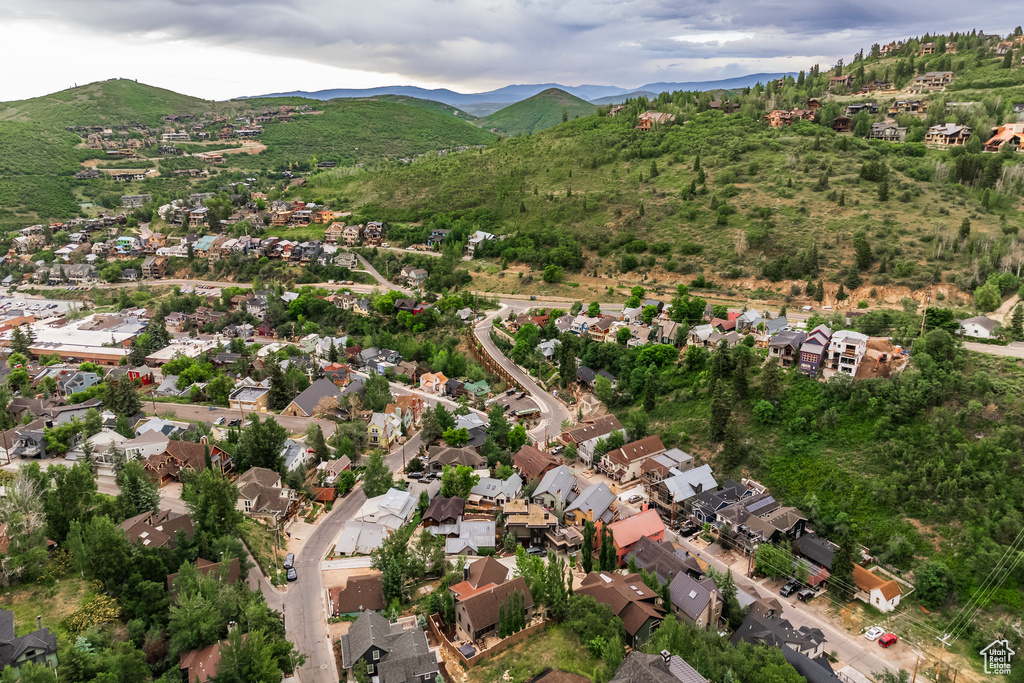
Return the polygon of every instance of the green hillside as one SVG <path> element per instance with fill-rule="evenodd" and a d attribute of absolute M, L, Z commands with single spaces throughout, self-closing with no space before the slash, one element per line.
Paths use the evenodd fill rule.
<path fill-rule="evenodd" d="M 489 129 L 495 129 L 504 134 L 509 135 L 538 132 L 556 125 L 567 118 L 572 119 L 589 115 L 597 110 L 596 106 L 557 88 L 551 88 L 526 99 L 503 108 L 479 120 L 479 125 Z"/>
<path fill-rule="evenodd" d="M 432 112 L 469 121 L 475 121 L 476 117 L 456 107 L 440 102 L 432 100 L 411 97 L 402 95 L 377 95 L 366 99 L 373 101 L 389 102 L 422 108 Z"/>
<path fill-rule="evenodd" d="M 299 116 L 292 122 L 267 124 L 260 140 L 269 148 L 258 156 L 250 157 L 248 162 L 238 161 L 238 165 L 274 166 L 289 162 L 334 161 L 344 165 L 355 163 L 373 163 L 415 156 L 422 153 L 462 146 L 483 145 L 495 140 L 494 134 L 477 128 L 450 114 L 435 113 L 427 107 L 402 103 L 361 99 L 341 99 L 314 104 L 323 114 Z"/>
<path fill-rule="evenodd" d="M 0 103 L 0 121 L 9 120 L 28 122 L 49 126 L 91 125 L 129 123 L 135 122 L 153 126 L 159 125 L 163 116 L 169 114 L 196 114 L 232 106 L 204 100 L 124 79 L 114 79 L 77 87 L 33 99 Z"/>

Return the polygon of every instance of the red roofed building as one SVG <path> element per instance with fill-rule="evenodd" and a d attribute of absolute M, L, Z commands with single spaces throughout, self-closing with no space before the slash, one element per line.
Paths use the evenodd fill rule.
<path fill-rule="evenodd" d="M 653 509 L 649 509 L 636 515 L 613 523 L 608 526 L 617 552 L 617 560 L 618 566 L 622 566 L 627 555 L 640 538 L 646 537 L 660 543 L 664 538 L 665 526 L 659 514 Z"/>
<path fill-rule="evenodd" d="M 601 469 L 617 481 L 624 482 L 640 478 L 643 463 L 649 459 L 662 453 L 666 450 L 658 436 L 650 436 L 627 444 L 620 448 L 607 453 L 601 461 Z"/>

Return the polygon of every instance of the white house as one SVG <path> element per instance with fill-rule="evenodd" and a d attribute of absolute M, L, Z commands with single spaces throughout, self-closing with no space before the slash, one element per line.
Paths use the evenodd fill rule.
<path fill-rule="evenodd" d="M 993 337 L 992 333 L 998 325 L 997 322 L 985 316 L 977 316 L 960 321 L 960 333 L 965 336 L 988 339 Z"/>
<path fill-rule="evenodd" d="M 869 571 L 860 565 L 854 564 L 853 578 L 858 590 L 856 597 L 870 604 L 883 613 L 891 612 L 898 606 L 901 598 L 901 590 L 899 584 L 893 579 L 884 579 Z"/>
<path fill-rule="evenodd" d="M 353 518 L 354 521 L 382 524 L 391 532 L 403 526 L 414 508 L 416 502 L 408 492 L 392 488 L 382 495 L 367 500 Z"/>
<path fill-rule="evenodd" d="M 826 380 L 837 373 L 841 373 L 854 376 L 866 352 L 868 337 L 861 333 L 848 330 L 838 330 L 832 336 L 826 354 L 823 376 Z"/>

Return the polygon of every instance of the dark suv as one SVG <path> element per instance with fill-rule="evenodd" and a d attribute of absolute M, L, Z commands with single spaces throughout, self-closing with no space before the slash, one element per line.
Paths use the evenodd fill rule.
<path fill-rule="evenodd" d="M 798 581 L 791 580 L 784 585 L 780 591 L 780 595 L 783 597 L 788 597 L 798 590 L 799 585 Z"/>

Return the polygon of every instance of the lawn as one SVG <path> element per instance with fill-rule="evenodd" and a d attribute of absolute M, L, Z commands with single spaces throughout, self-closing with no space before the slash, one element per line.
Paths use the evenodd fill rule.
<path fill-rule="evenodd" d="M 561 626 L 550 624 L 547 629 L 526 639 L 489 660 L 486 664 L 476 666 L 467 671 L 467 682 L 472 683 L 488 683 L 499 680 L 505 680 L 515 683 L 525 681 L 547 668 L 558 669 L 592 678 L 600 664 L 580 643 L 578 637 L 571 631 Z M 504 671 L 509 671 L 509 678 L 503 679 Z"/>
<path fill-rule="evenodd" d="M 38 629 L 37 616 L 42 616 L 42 625 L 56 631 L 61 620 L 78 609 L 85 598 L 94 591 L 84 579 L 75 576 L 57 580 L 52 587 L 38 583 L 3 588 L 0 594 L 0 607 L 14 612 L 16 636 L 24 635 Z"/>
<path fill-rule="evenodd" d="M 283 584 L 285 580 L 284 573 L 281 567 L 285 555 L 284 551 L 277 549 L 275 535 L 271 529 L 251 519 L 245 519 L 242 524 L 241 530 L 243 539 L 263 573 L 276 585 Z"/>

